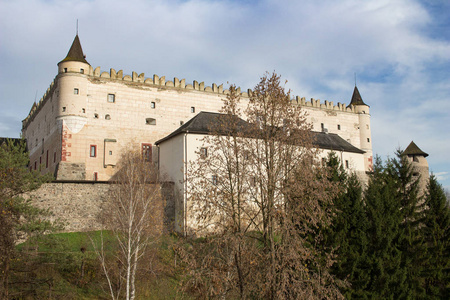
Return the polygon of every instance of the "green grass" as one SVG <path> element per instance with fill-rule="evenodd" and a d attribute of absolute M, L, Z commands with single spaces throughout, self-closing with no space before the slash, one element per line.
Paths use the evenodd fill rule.
<path fill-rule="evenodd" d="M 111 232 L 105 231 L 96 231 L 92 232 L 84 232 L 62 233 L 47 235 L 32 239 L 16 247 L 22 260 L 16 260 L 18 265 L 30 264 L 29 272 L 36 279 L 46 283 L 34 287 L 35 293 L 33 297 L 59 299 L 108 299 L 107 287 L 98 258 L 95 253 L 92 241 L 98 246 L 103 238 L 105 252 L 109 255 L 109 260 L 114 261 L 114 254 L 117 249 L 115 239 Z M 148 253 L 142 263 L 146 264 L 151 263 L 155 271 L 141 275 L 137 283 L 138 293 L 137 299 L 192 299 L 187 295 L 182 295 L 178 290 L 181 278 L 180 269 L 174 268 L 174 260 L 173 245 L 178 242 L 178 236 L 166 235 L 148 245 Z M 15 291 L 20 293 L 20 288 Z M 51 287 L 47 284 L 51 282 Z M 21 277 L 16 278 L 20 281 Z"/>

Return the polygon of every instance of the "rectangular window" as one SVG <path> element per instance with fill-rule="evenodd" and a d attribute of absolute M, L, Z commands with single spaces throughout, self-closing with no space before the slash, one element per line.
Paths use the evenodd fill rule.
<path fill-rule="evenodd" d="M 110 103 L 115 103 L 115 94 L 108 94 L 107 101 Z"/>
<path fill-rule="evenodd" d="M 218 184 L 218 179 L 217 175 L 212 175 L 211 180 L 212 184 L 215 186 L 219 185 Z"/>
<path fill-rule="evenodd" d="M 202 147 L 200 150 L 200 157 L 202 158 L 206 158 L 208 154 L 207 148 L 206 147 Z"/>
<path fill-rule="evenodd" d="M 90 145 L 90 157 L 96 157 L 96 145 Z"/>
<path fill-rule="evenodd" d="M 146 144 L 142 144 L 142 156 L 144 160 L 144 161 L 149 162 L 153 161 L 152 160 L 152 145 L 150 144 L 144 143 Z"/>
<path fill-rule="evenodd" d="M 35 161 L 34 166 L 34 170 L 37 170 L 37 161 Z"/>
<path fill-rule="evenodd" d="M 325 126 L 324 128 L 324 123 L 321 123 L 321 131 L 325 131 L 324 130 Z"/>
<path fill-rule="evenodd" d="M 348 170 L 349 167 L 349 161 L 347 160 L 345 160 L 345 165 Z"/>
<path fill-rule="evenodd" d="M 64 73 L 67 73 L 67 68 L 64 68 Z"/>
<path fill-rule="evenodd" d="M 337 126 L 338 131 L 339 130 L 341 130 L 341 127 L 339 123 Z"/>
<path fill-rule="evenodd" d="M 77 95 L 79 94 L 79 89 L 78 88 L 74 88 L 74 94 Z"/>
<path fill-rule="evenodd" d="M 80 68 L 80 73 L 83 74 L 84 74 L 84 69 L 82 68 Z"/>
<path fill-rule="evenodd" d="M 367 142 L 370 142 L 370 138 L 367 138 Z"/>
<path fill-rule="evenodd" d="M 154 109 L 155 109 L 156 105 L 156 103 L 155 102 L 151 102 L 151 108 Z"/>
<path fill-rule="evenodd" d="M 56 160 L 56 152 L 54 152 L 54 157 L 53 161 L 55 164 Z"/>
<path fill-rule="evenodd" d="M 195 107 L 191 107 L 191 113 L 195 113 Z"/>
<path fill-rule="evenodd" d="M 152 118 L 146 118 L 146 125 L 156 125 L 156 119 Z"/>
<path fill-rule="evenodd" d="M 66 107 L 62 107 L 62 112 L 66 112 Z"/>
<path fill-rule="evenodd" d="M 99 173 L 95 172 L 93 174 L 93 179 L 94 181 L 98 181 L 98 174 Z"/>
<path fill-rule="evenodd" d="M 46 155 L 46 168 L 48 168 L 49 164 L 49 150 L 47 150 Z"/>

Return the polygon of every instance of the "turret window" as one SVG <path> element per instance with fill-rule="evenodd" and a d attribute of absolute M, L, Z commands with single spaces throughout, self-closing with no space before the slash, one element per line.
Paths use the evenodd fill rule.
<path fill-rule="evenodd" d="M 370 138 L 367 138 L 367 142 L 370 142 Z"/>
<path fill-rule="evenodd" d="M 78 88 L 74 88 L 74 94 L 77 95 L 79 94 L 79 89 Z"/>
<path fill-rule="evenodd" d="M 108 94 L 107 101 L 110 103 L 115 103 L 115 94 Z"/>
<path fill-rule="evenodd" d="M 84 69 L 82 68 L 80 68 L 80 73 L 83 74 L 84 74 Z"/>

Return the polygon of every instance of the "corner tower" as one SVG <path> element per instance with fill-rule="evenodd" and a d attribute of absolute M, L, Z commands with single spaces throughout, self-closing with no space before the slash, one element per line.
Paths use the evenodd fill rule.
<path fill-rule="evenodd" d="M 359 148 L 365 152 L 364 157 L 364 163 L 366 172 L 372 170 L 373 164 L 373 157 L 371 136 L 370 119 L 370 114 L 369 107 L 363 100 L 356 85 L 355 86 L 349 107 L 353 106 L 355 111 L 358 115 L 359 121 L 360 143 Z"/>
<path fill-rule="evenodd" d="M 85 58 L 78 35 L 76 35 L 70 48 L 65 58 L 58 63 L 58 72 L 57 79 L 58 91 L 57 114 L 56 118 L 57 126 L 61 131 L 61 139 L 62 143 L 61 148 L 61 160 L 58 170 L 57 179 L 85 180 L 85 162 L 83 152 L 86 147 L 82 138 L 75 136 L 87 125 L 88 95 L 88 88 L 89 82 L 88 78 L 93 72 L 92 68 Z M 75 165 L 77 168 L 75 173 L 73 170 Z"/>
<path fill-rule="evenodd" d="M 407 156 L 409 163 L 411 163 L 414 178 L 415 177 L 420 176 L 419 181 L 419 187 L 421 191 L 425 191 L 429 178 L 429 168 L 428 163 L 426 157 L 429 155 L 423 151 L 412 141 L 408 146 L 401 154 Z"/>

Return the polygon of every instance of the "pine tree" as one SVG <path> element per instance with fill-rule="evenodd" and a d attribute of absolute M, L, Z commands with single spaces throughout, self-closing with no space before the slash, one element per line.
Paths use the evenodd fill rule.
<path fill-rule="evenodd" d="M 342 289 L 343 294 L 349 298 L 353 295 L 358 295 L 365 285 L 368 280 L 365 270 L 364 263 L 367 250 L 367 238 L 366 234 L 367 226 L 367 221 L 365 213 L 365 208 L 362 198 L 362 188 L 357 176 L 353 173 L 349 175 L 347 174 L 335 153 L 331 152 L 328 157 L 326 165 L 329 173 L 328 179 L 334 182 L 338 182 L 342 190 L 340 194 L 334 199 L 335 211 L 334 217 L 331 223 L 332 225 L 326 234 L 326 245 L 335 249 L 336 261 L 333 267 L 332 271 L 339 279 L 348 281 L 348 285 Z"/>
<path fill-rule="evenodd" d="M 397 299 L 405 287 L 406 271 L 401 268 L 402 264 L 402 254 L 399 248 L 400 225 L 402 219 L 400 202 L 397 196 L 397 186 L 393 178 L 386 169 L 382 164 L 381 160 L 378 156 L 375 160 L 374 171 L 370 178 L 368 187 L 365 193 L 365 201 L 367 209 L 368 226 L 367 235 L 369 241 L 368 248 L 368 253 L 364 262 L 367 266 L 367 271 L 366 276 L 369 276 L 369 280 L 363 289 L 361 297 L 368 298 Z"/>
<path fill-rule="evenodd" d="M 422 198 L 419 188 L 419 177 L 413 175 L 413 167 L 408 161 L 406 156 L 402 155 L 402 150 L 396 152 L 397 157 L 388 161 L 386 170 L 391 179 L 395 182 L 396 186 L 397 196 L 400 202 L 400 210 L 402 219 L 400 223 L 399 248 L 402 254 L 402 263 L 401 268 L 406 271 L 405 286 L 400 296 L 404 298 L 418 298 L 423 296 L 424 291 L 421 284 L 420 275 L 422 264 L 421 254 L 425 251 L 422 239 L 419 230 L 421 218 L 421 206 Z"/>
<path fill-rule="evenodd" d="M 450 208 L 446 198 L 445 193 L 442 187 L 437 181 L 435 176 L 431 174 L 427 189 L 424 205 L 424 217 L 422 230 L 422 234 L 425 240 L 425 244 L 427 248 L 425 266 L 422 274 L 424 281 L 424 285 L 427 299 L 450 299 Z"/>

